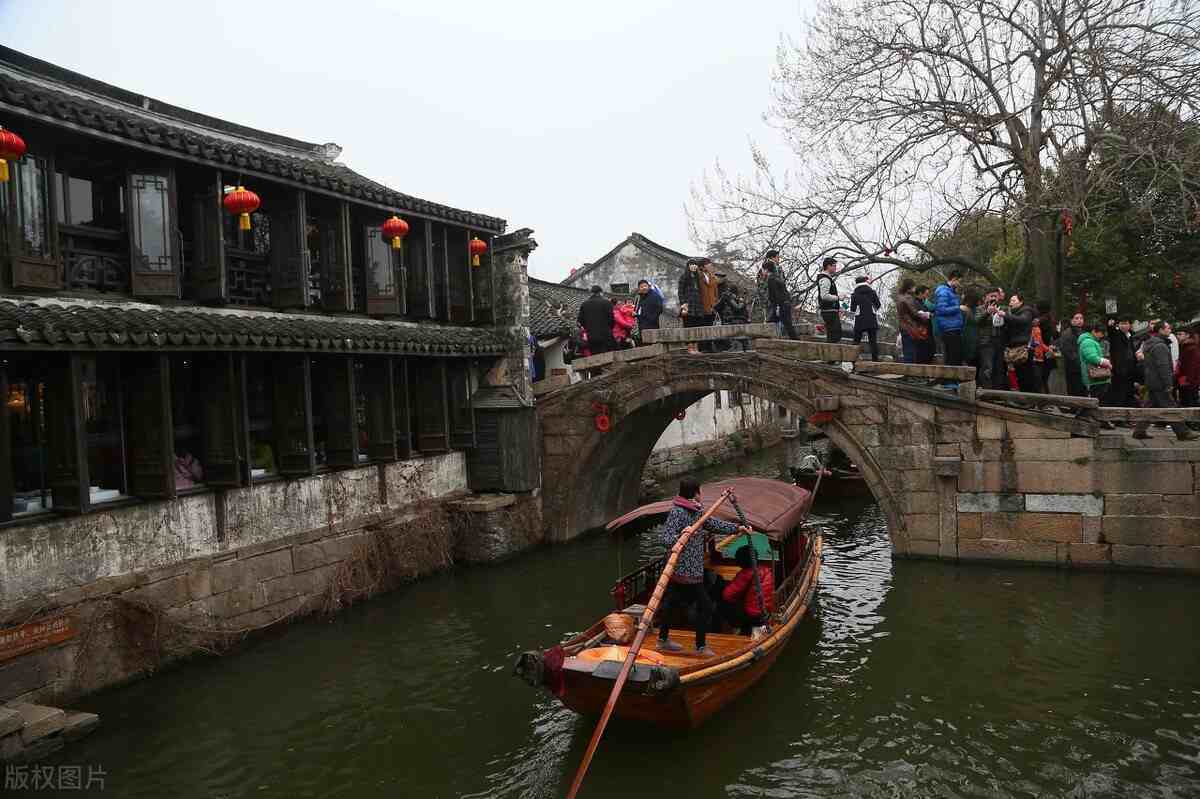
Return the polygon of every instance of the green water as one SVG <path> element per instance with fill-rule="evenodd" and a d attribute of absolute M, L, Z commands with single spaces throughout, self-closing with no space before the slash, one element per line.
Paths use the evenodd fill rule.
<path fill-rule="evenodd" d="M 1200 638 L 1195 617 L 1200 582 L 1184 578 L 892 561 L 885 523 L 873 502 L 818 503 L 816 522 L 826 528 L 826 553 L 816 605 L 765 680 L 699 730 L 680 734 L 621 723 L 609 727 L 581 797 L 1016 796 L 1200 796 Z M 198 661 L 80 703 L 102 715 L 102 730 L 58 756 L 54 763 L 100 764 L 106 772 L 104 796 L 167 799 L 238 797 L 562 797 L 593 726 L 509 675 L 512 661 L 521 650 L 550 645 L 604 613 L 619 554 L 626 568 L 653 543 L 594 536 L 570 544 L 544 548 L 502 564 L 434 577 L 326 620 L 302 622 L 224 658 Z M 781 465 L 778 451 L 718 470 L 774 475 Z"/>

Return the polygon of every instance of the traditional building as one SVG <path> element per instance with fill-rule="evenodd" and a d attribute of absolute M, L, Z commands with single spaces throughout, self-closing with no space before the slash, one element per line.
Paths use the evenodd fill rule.
<path fill-rule="evenodd" d="M 561 283 L 566 286 L 585 289 L 598 284 L 606 291 L 616 294 L 626 294 L 636 291 L 638 280 L 647 279 L 658 285 L 665 295 L 667 309 L 677 309 L 679 304 L 677 287 L 688 259 L 693 257 L 668 248 L 651 240 L 639 233 L 634 232 L 594 262 L 574 271 Z M 725 274 L 727 278 L 742 287 L 748 300 L 752 298 L 755 287 L 753 282 L 731 268 L 723 269 L 718 265 L 717 271 Z"/>
<path fill-rule="evenodd" d="M 505 220 L 408 196 L 357 173 L 338 161 L 339 146 L 299 141 L 175 107 L 0 47 L 0 126 L 24 139 L 28 152 L 8 162 L 11 179 L 0 187 L 0 389 L 0 527 L 24 527 L 21 537 L 0 531 L 0 607 L 64 587 L 62 573 L 76 586 L 328 525 L 329 530 L 423 496 L 469 489 L 466 452 L 477 444 L 473 391 L 498 386 L 532 419 L 523 347 L 527 334 L 524 258 L 534 245 L 526 229 L 504 237 Z M 521 474 L 504 470 L 500 487 L 489 463 L 489 489 L 535 489 L 536 463 Z M 244 225 L 225 200 L 242 185 L 261 199 Z M 97 510 L 112 529 L 105 540 L 82 541 Z M 408 233 L 394 249 L 390 218 L 401 217 Z M 407 464 L 420 466 L 432 482 L 420 485 Z M 171 531 L 166 541 L 141 525 Z"/>

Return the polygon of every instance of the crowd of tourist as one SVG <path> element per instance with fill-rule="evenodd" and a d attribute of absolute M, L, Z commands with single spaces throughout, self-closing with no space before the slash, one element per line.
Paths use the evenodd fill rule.
<path fill-rule="evenodd" d="M 905 277 L 895 297 L 899 333 L 896 341 L 904 363 L 933 364 L 939 351 L 943 366 L 974 366 L 977 387 L 1097 398 L 1105 407 L 1200 407 L 1200 323 L 1177 329 L 1164 319 L 1137 326 L 1129 315 L 1085 320 L 1083 313 L 1074 313 L 1069 320 L 1056 321 L 1048 301 L 1033 302 L 1020 291 L 964 284 L 961 270 L 951 270 L 944 282 L 932 288 Z M 647 280 L 640 280 L 635 302 L 605 298 L 597 285 L 578 311 L 582 354 L 595 354 L 637 344 L 641 331 L 658 328 L 665 301 L 661 289 Z M 679 312 L 684 328 L 749 322 L 749 305 L 739 288 L 714 270 L 710 258 L 690 258 L 678 284 Z M 838 344 L 843 338 L 842 315 L 845 308 L 853 315 L 853 343 L 867 339 L 872 359 L 879 360 L 878 342 L 880 299 L 867 276 L 858 277 L 847 304 L 843 302 L 837 281 L 838 261 L 827 256 L 815 281 L 817 303 L 827 341 Z M 767 321 L 778 323 L 781 335 L 797 340 L 793 319 L 793 299 L 779 268 L 779 251 L 768 251 L 758 276 L 766 303 Z M 728 342 L 690 343 L 690 353 L 731 346 Z M 1182 440 L 1196 435 L 1180 422 L 1173 427 Z M 1134 437 L 1147 437 L 1147 426 L 1139 422 Z"/>
<path fill-rule="evenodd" d="M 955 270 L 934 291 L 909 279 L 902 280 L 896 297 L 900 347 L 905 363 L 930 364 L 940 347 L 945 365 L 974 365 L 978 387 L 1036 393 L 1057 393 L 1098 399 L 1103 407 L 1200 407 L 1200 325 L 1175 330 L 1169 321 L 1154 320 L 1136 329 L 1130 315 L 1086 320 L 1080 311 L 1061 323 L 1053 317 L 1049 302 L 1030 303 L 1018 290 L 1006 294 L 1003 288 L 962 287 L 962 273 Z M 1183 423 L 1172 425 L 1179 439 L 1188 440 L 1197 437 Z M 1148 438 L 1147 423 L 1136 424 L 1134 437 Z M 1052 380 L 1053 373 L 1061 368 L 1061 380 Z"/>

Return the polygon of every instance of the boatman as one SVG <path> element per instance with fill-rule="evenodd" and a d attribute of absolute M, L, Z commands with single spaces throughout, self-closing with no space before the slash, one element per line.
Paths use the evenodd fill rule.
<path fill-rule="evenodd" d="M 716 535 L 724 536 L 739 533 L 750 535 L 752 531 L 747 527 L 737 525 L 710 517 L 701 529 L 693 534 L 680 553 L 675 570 L 668 584 L 658 613 L 660 624 L 657 649 L 666 652 L 681 652 L 684 647 L 670 640 L 668 622 L 671 612 L 696 606 L 696 628 L 695 651 L 700 657 L 715 657 L 715 652 L 706 646 L 706 637 L 714 609 L 713 601 L 704 587 L 704 554 L 708 537 Z M 699 482 L 692 478 L 680 480 L 679 492 L 665 521 L 662 541 L 667 548 L 673 547 L 685 528 L 693 524 L 702 513 L 702 499 Z"/>

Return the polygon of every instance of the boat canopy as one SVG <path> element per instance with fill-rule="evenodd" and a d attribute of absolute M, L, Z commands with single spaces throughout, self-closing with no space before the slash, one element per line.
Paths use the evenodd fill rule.
<path fill-rule="evenodd" d="M 733 487 L 739 504 L 753 528 L 774 538 L 783 538 L 802 519 L 811 495 L 809 491 L 789 483 L 773 479 L 750 477 L 740 477 L 703 484 L 701 488 L 702 499 L 706 505 L 713 500 L 726 488 Z M 668 514 L 674 500 L 663 500 L 639 507 L 612 520 L 606 526 L 606 530 L 612 531 L 640 519 Z M 739 520 L 732 504 L 726 502 L 715 512 L 714 517 L 735 523 Z"/>

